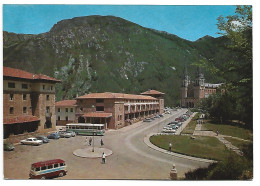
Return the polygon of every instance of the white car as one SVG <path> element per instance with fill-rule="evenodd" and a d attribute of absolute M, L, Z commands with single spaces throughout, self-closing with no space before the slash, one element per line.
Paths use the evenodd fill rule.
<path fill-rule="evenodd" d="M 19 141 L 22 143 L 20 144 L 29 145 L 39 145 L 43 144 L 43 141 L 41 140 L 39 140 L 35 138 L 28 138 L 24 140 Z"/>
<path fill-rule="evenodd" d="M 165 129 L 161 132 L 166 133 L 176 133 L 176 130 L 172 129 Z"/>

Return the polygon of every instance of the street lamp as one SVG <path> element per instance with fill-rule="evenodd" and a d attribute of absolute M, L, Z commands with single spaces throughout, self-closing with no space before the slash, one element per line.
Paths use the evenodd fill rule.
<path fill-rule="evenodd" d="M 93 130 L 92 135 L 93 133 L 93 145 L 92 152 L 94 152 L 94 125 L 93 118 L 95 117 L 92 117 Z M 96 106 L 92 105 L 92 109 L 93 108 Z M 92 114 L 92 116 L 93 116 L 93 115 Z"/>

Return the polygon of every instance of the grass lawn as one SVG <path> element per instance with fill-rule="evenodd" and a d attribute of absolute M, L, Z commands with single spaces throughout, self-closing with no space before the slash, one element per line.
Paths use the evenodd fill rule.
<path fill-rule="evenodd" d="M 153 136 L 149 139 L 153 144 L 161 148 L 168 150 L 168 146 L 170 141 L 172 144 L 172 150 L 177 153 L 203 158 L 210 159 L 219 160 L 223 160 L 227 158 L 230 154 L 230 153 L 236 155 L 234 152 L 227 149 L 224 144 L 222 144 L 219 140 L 214 137 L 198 136 L 196 136 L 196 139 L 191 139 L 190 136 L 168 135 L 159 135 L 157 136 Z"/>
<path fill-rule="evenodd" d="M 243 128 L 239 126 L 224 124 L 214 124 L 210 122 L 212 121 L 206 121 L 205 124 L 202 125 L 202 130 L 211 130 L 215 132 L 218 130 L 220 134 L 225 135 L 236 137 L 243 138 L 241 139 L 251 140 L 252 142 L 253 136 L 253 135 L 251 131 Z"/>
<path fill-rule="evenodd" d="M 192 119 L 189 123 L 184 129 L 181 133 L 184 134 L 193 134 L 194 131 L 197 123 L 196 120 L 199 116 L 200 114 L 201 113 L 197 113 Z"/>
<path fill-rule="evenodd" d="M 244 145 L 247 145 L 251 142 L 247 141 L 244 141 L 236 139 L 229 137 L 225 137 L 226 140 L 232 143 L 232 145 L 236 146 L 237 147 L 238 147 L 241 151 Z"/>

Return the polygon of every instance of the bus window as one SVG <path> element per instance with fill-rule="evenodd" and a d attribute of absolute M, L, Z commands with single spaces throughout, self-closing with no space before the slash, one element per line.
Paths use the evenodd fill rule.
<path fill-rule="evenodd" d="M 36 170 L 34 171 L 40 171 L 40 168 L 38 167 L 34 169 Z"/>
<path fill-rule="evenodd" d="M 42 166 L 44 167 L 41 167 L 41 170 L 46 170 L 46 166 Z"/>
<path fill-rule="evenodd" d="M 54 164 L 54 168 L 57 168 L 58 166 L 58 164 Z"/>
<path fill-rule="evenodd" d="M 47 169 L 52 169 L 53 167 L 53 165 L 49 165 L 48 167 L 47 165 Z"/>
<path fill-rule="evenodd" d="M 60 163 L 60 166 L 64 166 L 66 164 L 64 163 Z"/>

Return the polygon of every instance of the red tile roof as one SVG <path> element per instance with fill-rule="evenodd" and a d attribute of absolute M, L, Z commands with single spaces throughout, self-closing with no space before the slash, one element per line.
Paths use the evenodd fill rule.
<path fill-rule="evenodd" d="M 149 90 L 140 94 L 145 95 L 164 95 L 165 93 L 160 92 L 156 90 Z"/>
<path fill-rule="evenodd" d="M 85 114 L 84 113 L 83 117 L 93 117 L 100 118 L 98 117 L 105 118 L 112 117 L 112 113 L 98 112 L 89 112 Z"/>
<path fill-rule="evenodd" d="M 131 94 L 117 93 L 105 92 L 103 93 L 92 93 L 81 96 L 76 98 L 77 99 L 84 99 L 88 98 L 99 99 L 110 99 L 108 98 L 113 99 L 113 98 L 116 99 L 135 99 L 152 100 L 158 100 L 155 98 L 150 96 L 138 95 Z"/>
<path fill-rule="evenodd" d="M 4 118 L 4 122 L 2 123 L 6 124 L 10 124 L 21 123 L 25 123 L 29 122 L 38 121 L 40 120 L 38 117 L 30 115 L 19 115 L 21 116 L 8 117 Z"/>
<path fill-rule="evenodd" d="M 50 77 L 46 75 L 40 74 L 34 74 L 18 69 L 7 67 L 3 67 L 3 76 L 9 77 L 13 77 L 25 79 L 36 80 L 45 80 L 59 82 L 61 81 L 54 78 Z"/>
<path fill-rule="evenodd" d="M 70 106 L 76 106 L 76 100 L 61 100 L 63 101 L 59 101 L 55 103 L 56 108 L 57 107 Z"/>

